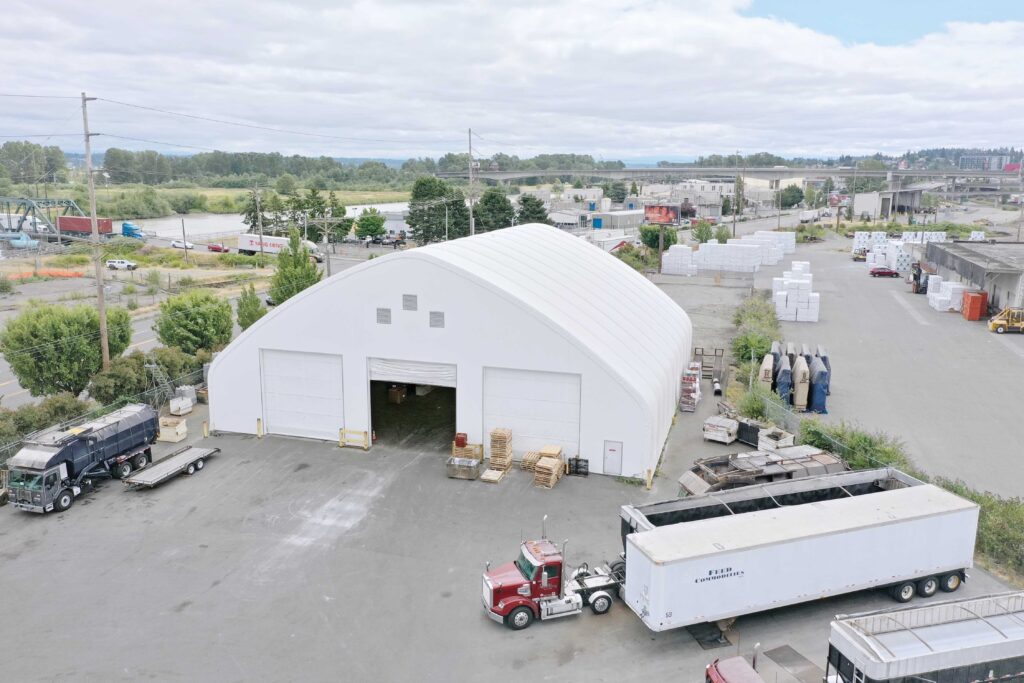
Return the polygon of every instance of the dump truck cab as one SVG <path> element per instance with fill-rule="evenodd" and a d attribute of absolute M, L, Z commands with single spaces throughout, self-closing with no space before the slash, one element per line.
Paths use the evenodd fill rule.
<path fill-rule="evenodd" d="M 988 326 L 989 330 L 1000 334 L 1007 332 L 1024 332 L 1024 308 L 1006 308 L 988 320 Z"/>
<path fill-rule="evenodd" d="M 69 480 L 67 465 L 63 461 L 55 465 L 52 461 L 58 454 L 56 449 L 49 449 L 36 444 L 23 449 L 11 459 L 8 483 L 10 503 L 15 507 L 25 511 L 41 513 L 50 511 L 68 509 L 77 493 Z"/>

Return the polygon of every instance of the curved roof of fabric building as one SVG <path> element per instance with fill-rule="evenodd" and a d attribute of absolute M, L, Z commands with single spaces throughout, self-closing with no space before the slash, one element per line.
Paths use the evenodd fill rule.
<path fill-rule="evenodd" d="M 458 273 L 532 311 L 551 327 L 561 332 L 621 380 L 622 384 L 653 409 L 665 395 L 675 395 L 679 369 L 689 357 L 692 328 L 688 315 L 654 284 L 613 256 L 579 238 L 550 226 L 536 223 L 521 225 L 390 254 L 341 272 L 296 295 L 295 300 L 315 295 L 335 287 L 344 287 L 347 280 L 370 268 L 401 259 L 423 260 Z M 288 309 L 288 302 L 253 325 L 243 336 L 256 332 Z M 225 357 L 231 353 L 231 345 L 220 356 Z"/>

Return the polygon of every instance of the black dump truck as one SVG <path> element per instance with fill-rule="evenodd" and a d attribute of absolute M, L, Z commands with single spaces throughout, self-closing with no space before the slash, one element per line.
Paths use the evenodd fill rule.
<path fill-rule="evenodd" d="M 21 450 L 8 461 L 10 503 L 21 510 L 40 513 L 68 510 L 82 490 L 82 485 L 98 478 L 127 478 L 133 470 L 145 467 L 152 459 L 151 445 L 156 441 L 159 427 L 157 411 L 145 404 L 131 404 L 97 419 L 75 426 L 58 425 L 32 434 L 24 439 Z"/>

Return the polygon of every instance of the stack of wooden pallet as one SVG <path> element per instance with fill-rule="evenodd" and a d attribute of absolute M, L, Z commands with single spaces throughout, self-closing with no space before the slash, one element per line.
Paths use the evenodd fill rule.
<path fill-rule="evenodd" d="M 564 472 L 564 462 L 559 458 L 548 456 L 544 456 L 537 461 L 534 472 L 535 472 L 534 485 L 550 489 L 553 488 Z"/>
<path fill-rule="evenodd" d="M 504 471 L 509 469 L 512 463 L 512 433 L 510 429 L 502 428 L 496 428 L 491 431 L 490 436 L 490 461 L 489 465 L 490 469 L 500 470 Z"/>
<path fill-rule="evenodd" d="M 451 453 L 452 457 L 470 459 L 483 460 L 483 451 L 482 444 L 467 444 L 461 447 L 456 445 L 457 444 L 453 440 Z"/>
<path fill-rule="evenodd" d="M 534 471 L 537 462 L 542 456 L 540 451 L 528 451 L 523 456 L 521 463 L 521 469 L 528 471 Z"/>

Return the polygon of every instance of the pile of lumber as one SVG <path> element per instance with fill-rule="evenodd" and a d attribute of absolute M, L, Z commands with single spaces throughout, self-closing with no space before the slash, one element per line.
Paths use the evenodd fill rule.
<path fill-rule="evenodd" d="M 548 456 L 544 456 L 537 461 L 534 471 L 535 472 L 534 485 L 550 489 L 553 488 L 564 472 L 564 462 L 559 458 Z"/>
<path fill-rule="evenodd" d="M 504 477 L 508 470 L 502 470 L 488 469 L 480 475 L 479 480 L 486 483 L 495 484 L 499 482 Z"/>
<path fill-rule="evenodd" d="M 468 444 L 462 447 L 456 446 L 453 440 L 452 445 L 451 456 L 457 458 L 474 459 L 482 461 L 483 459 L 483 449 L 481 444 Z"/>
<path fill-rule="evenodd" d="M 504 428 L 494 428 L 490 434 L 490 457 L 489 468 L 493 470 L 505 471 L 509 469 L 512 463 L 512 444 L 511 446 L 512 433 L 510 429 Z"/>

